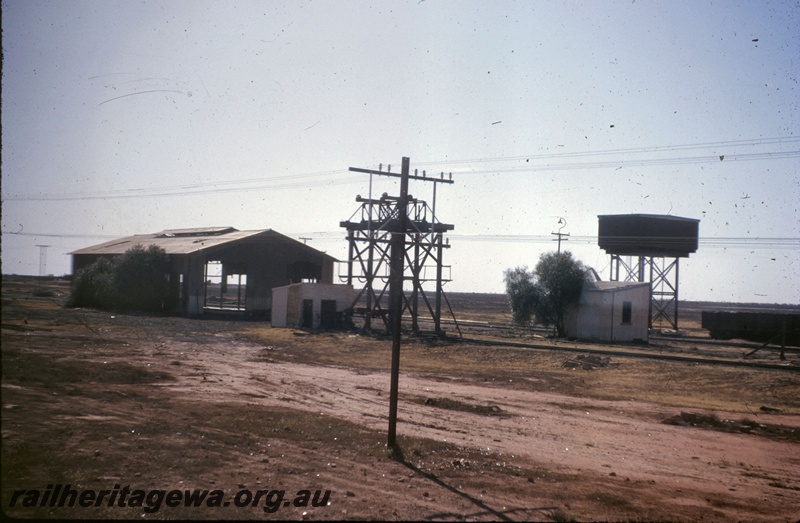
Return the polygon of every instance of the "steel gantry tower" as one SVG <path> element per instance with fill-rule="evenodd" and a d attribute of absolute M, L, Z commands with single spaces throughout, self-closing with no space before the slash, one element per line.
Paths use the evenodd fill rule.
<path fill-rule="evenodd" d="M 441 323 L 444 295 L 443 285 L 449 280 L 449 266 L 443 265 L 443 253 L 449 246 L 449 241 L 445 241 L 444 234 L 454 229 L 454 225 L 442 223 L 436 215 L 436 189 L 439 184 L 453 184 L 451 176 L 428 177 L 426 172 L 411 174 L 408 158 L 404 158 L 401 173 L 391 173 L 391 166 L 374 170 L 350 167 L 350 171 L 370 174 L 370 193 L 368 197 L 356 196 L 358 208 L 348 220 L 340 222 L 340 226 L 347 230 L 348 249 L 347 272 L 342 279 L 359 290 L 350 310 L 353 317 L 363 318 L 363 328 L 373 329 L 373 319 L 380 319 L 386 328 L 390 331 L 394 310 L 399 310 L 399 316 L 410 316 L 413 332 L 420 333 L 420 319 L 432 321 L 435 335 L 444 335 Z M 372 196 L 372 175 L 399 178 L 401 187 L 399 196 L 391 196 L 384 192 L 378 199 Z M 408 194 L 409 180 L 434 183 L 432 205 Z M 397 308 L 392 307 L 391 287 L 393 274 L 398 279 L 396 283 L 398 289 Z"/>

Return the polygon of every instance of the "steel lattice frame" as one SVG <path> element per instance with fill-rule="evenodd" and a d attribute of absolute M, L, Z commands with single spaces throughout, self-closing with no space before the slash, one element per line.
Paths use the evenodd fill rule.
<path fill-rule="evenodd" d="M 658 258 L 652 257 L 648 260 L 650 264 L 651 298 L 651 304 L 650 327 L 652 328 L 656 323 L 660 323 L 662 319 L 668 322 L 673 330 L 678 330 L 678 292 L 679 258 Z"/>
<path fill-rule="evenodd" d="M 644 282 L 648 281 L 645 277 L 649 265 L 649 281 L 651 285 L 651 300 L 650 307 L 649 328 L 653 328 L 658 323 L 665 320 L 673 330 L 678 330 L 678 304 L 679 258 L 629 256 L 627 260 L 617 254 L 611 254 L 611 281 L 638 282 Z"/>
<path fill-rule="evenodd" d="M 350 309 L 351 315 L 364 318 L 364 329 L 372 329 L 372 319 L 380 318 L 388 331 L 389 327 L 390 246 L 393 233 L 399 230 L 398 198 L 384 194 L 380 199 L 356 198 L 360 206 L 349 220 L 339 224 L 348 230 L 348 250 L 347 273 L 343 278 L 345 282 L 357 288 L 362 284 Z M 444 274 L 447 267 L 443 265 L 443 251 L 450 246 L 444 240 L 444 233 L 454 229 L 453 225 L 442 223 L 435 218 L 433 210 L 425 201 L 409 197 L 404 242 L 404 268 L 403 281 L 410 284 L 410 290 L 404 290 L 401 314 L 408 314 L 411 318 L 413 332 L 420 333 L 419 319 L 427 315 L 434 325 L 434 332 L 438 335 L 444 335 L 441 325 L 442 299 L 446 300 L 442 286 L 451 279 Z"/>

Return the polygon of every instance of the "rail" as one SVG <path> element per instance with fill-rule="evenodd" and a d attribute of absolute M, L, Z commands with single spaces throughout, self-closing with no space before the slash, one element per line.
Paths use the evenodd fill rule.
<path fill-rule="evenodd" d="M 800 365 L 788 363 L 776 363 L 744 359 L 740 351 L 733 355 L 731 349 L 753 349 L 761 345 L 757 343 L 741 341 L 734 342 L 709 339 L 696 336 L 650 336 L 651 343 L 644 345 L 589 344 L 579 341 L 567 341 L 545 342 L 545 338 L 552 335 L 552 329 L 545 329 L 540 327 L 522 328 L 512 324 L 458 319 L 460 342 L 481 344 L 491 346 L 538 350 L 561 351 L 671 361 L 680 361 L 690 363 L 724 365 L 741 367 L 786 370 L 800 372 Z M 523 333 L 542 337 L 542 343 L 505 340 L 492 337 L 498 332 L 519 334 Z M 682 354 L 677 351 L 688 350 L 673 346 L 677 344 L 706 347 L 707 355 L 696 355 Z M 488 339 L 469 337 L 468 329 L 474 334 L 482 331 L 492 338 Z M 785 353 L 800 354 L 800 347 L 785 347 Z M 441 320 L 442 328 L 455 325 L 451 321 Z M 770 346 L 770 350 L 779 351 L 781 347 Z M 728 349 L 727 355 L 723 349 Z"/>

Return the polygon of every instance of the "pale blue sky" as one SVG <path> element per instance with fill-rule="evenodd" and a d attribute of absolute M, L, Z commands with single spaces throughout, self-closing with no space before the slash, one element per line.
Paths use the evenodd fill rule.
<path fill-rule="evenodd" d="M 556 246 L 548 239 L 563 216 L 573 237 L 565 247 L 607 277 L 608 256 L 596 247 L 597 215 L 627 213 L 670 214 L 700 219 L 701 249 L 681 264 L 681 296 L 685 299 L 800 303 L 800 62 L 800 6 L 795 2 L 609 1 L 605 2 L 401 1 L 226 2 L 40 1 L 3 1 L 2 170 L 2 273 L 39 274 L 39 245 L 47 245 L 47 273 L 69 273 L 69 251 L 117 236 L 175 228 L 228 225 L 243 229 L 271 228 L 294 237 L 312 237 L 311 245 L 344 260 L 348 249 L 339 223 L 355 211 L 355 195 L 368 193 L 368 177 L 347 172 L 349 166 L 373 168 L 410 157 L 413 168 L 452 172 L 457 183 L 439 188 L 437 210 L 442 220 L 455 225 L 446 262 L 452 266 L 451 291 L 503 292 L 502 270 L 519 265 L 534 265 L 540 254 Z M 411 193 L 430 200 L 430 188 L 412 183 Z M 375 179 L 376 192 L 395 191 L 392 181 Z"/>

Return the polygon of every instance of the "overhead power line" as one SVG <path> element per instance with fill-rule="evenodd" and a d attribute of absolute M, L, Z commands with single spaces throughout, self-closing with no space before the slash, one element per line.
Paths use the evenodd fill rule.
<path fill-rule="evenodd" d="M 449 170 L 454 165 L 479 164 L 480 168 L 467 169 L 453 172 L 466 175 L 495 174 L 633 167 L 645 167 L 709 163 L 776 160 L 800 158 L 800 150 L 742 153 L 721 151 L 725 148 L 753 147 L 800 144 L 800 137 L 777 137 L 756 139 L 614 149 L 578 152 L 570 152 L 473 159 L 451 159 L 440 161 L 416 162 L 414 166 L 447 165 Z M 135 188 L 122 190 L 81 193 L 38 194 L 32 195 L 9 195 L 4 201 L 58 201 L 108 199 L 150 198 L 169 196 L 186 196 L 266 190 L 274 190 L 307 187 L 312 182 L 325 186 L 361 183 L 359 176 L 349 176 L 345 169 L 279 176 L 205 182 L 150 188 Z M 714 149 L 705 155 L 646 158 L 625 158 L 633 155 L 701 149 Z M 599 156 L 618 156 L 622 157 L 605 160 L 562 163 L 555 160 L 589 158 Z M 525 162 L 521 165 L 491 169 L 490 163 Z M 553 163 L 540 163 L 544 161 L 553 161 Z"/>
<path fill-rule="evenodd" d="M 770 247 L 800 249 L 800 237 L 701 237 L 697 240 L 700 246 L 717 247 Z M 455 241 L 505 242 L 522 243 L 551 243 L 553 238 L 549 235 L 515 235 L 477 234 L 473 235 L 465 234 L 451 234 L 450 237 Z M 666 242 L 682 240 L 681 238 L 669 237 L 660 238 L 648 236 L 649 237 L 627 239 L 631 246 L 645 240 L 649 243 L 656 242 L 660 240 Z M 599 237 L 588 235 L 572 235 L 569 240 L 574 243 L 591 244 L 597 244 Z M 621 244 L 625 241 L 616 238 L 614 243 Z"/>
<path fill-rule="evenodd" d="M 497 169 L 485 169 L 455 172 L 462 175 L 482 174 L 535 172 L 591 169 L 654 166 L 661 166 L 685 164 L 716 163 L 723 161 L 729 162 L 763 160 L 772 160 L 792 158 L 800 158 L 800 150 L 794 151 L 727 155 L 717 156 L 704 156 L 673 158 L 665 158 L 634 160 L 615 160 L 592 162 L 535 165 Z"/>
<path fill-rule="evenodd" d="M 327 178 L 347 173 L 346 169 L 320 172 L 290 175 L 268 178 L 257 178 L 195 183 L 155 188 L 137 188 L 122 190 L 74 194 L 53 194 L 10 196 L 3 200 L 8 201 L 57 201 L 107 199 L 148 198 L 163 196 L 186 196 L 210 193 L 242 192 L 265 189 L 274 189 L 295 188 L 301 186 L 307 186 L 310 180 L 317 178 Z M 357 182 L 360 178 L 353 176 L 345 178 L 335 178 L 327 180 L 326 185 L 336 185 Z"/>
<path fill-rule="evenodd" d="M 716 248 L 766 248 L 800 250 L 800 237 L 717 237 L 707 236 L 698 238 L 699 247 Z M 549 235 L 499 234 L 449 234 L 450 238 L 455 242 L 487 242 L 510 243 L 551 244 L 553 238 Z M 69 234 L 3 231 L 2 235 L 34 237 L 105 239 L 113 239 L 121 236 L 102 234 Z M 297 237 L 313 235 L 316 241 L 322 242 L 343 239 L 342 231 L 316 231 L 312 233 L 304 232 L 293 235 Z M 596 245 L 599 237 L 591 235 L 570 235 L 571 243 Z M 647 236 L 646 240 L 651 243 L 660 239 Z M 638 238 L 630 238 L 630 244 L 637 244 Z M 676 238 L 662 238 L 665 242 L 677 240 Z M 618 239 L 616 243 L 621 244 Z"/>
<path fill-rule="evenodd" d="M 800 143 L 800 137 L 788 137 L 762 138 L 745 140 L 725 141 L 657 146 L 649 146 L 634 148 L 623 148 L 577 152 L 563 152 L 487 158 L 459 159 L 448 159 L 439 161 L 415 162 L 415 166 L 434 165 L 451 165 L 467 163 L 489 163 L 555 159 L 564 158 L 578 158 L 596 156 L 624 155 L 685 150 L 708 149 L 715 149 L 713 157 L 718 157 L 717 149 L 746 146 L 783 145 Z"/>
<path fill-rule="evenodd" d="M 69 234 L 47 233 L 14 232 L 12 231 L 2 231 L 2 235 L 32 237 L 43 237 L 66 238 L 77 238 L 98 239 L 105 238 L 112 239 L 122 237 L 118 235 L 96 234 Z"/>

